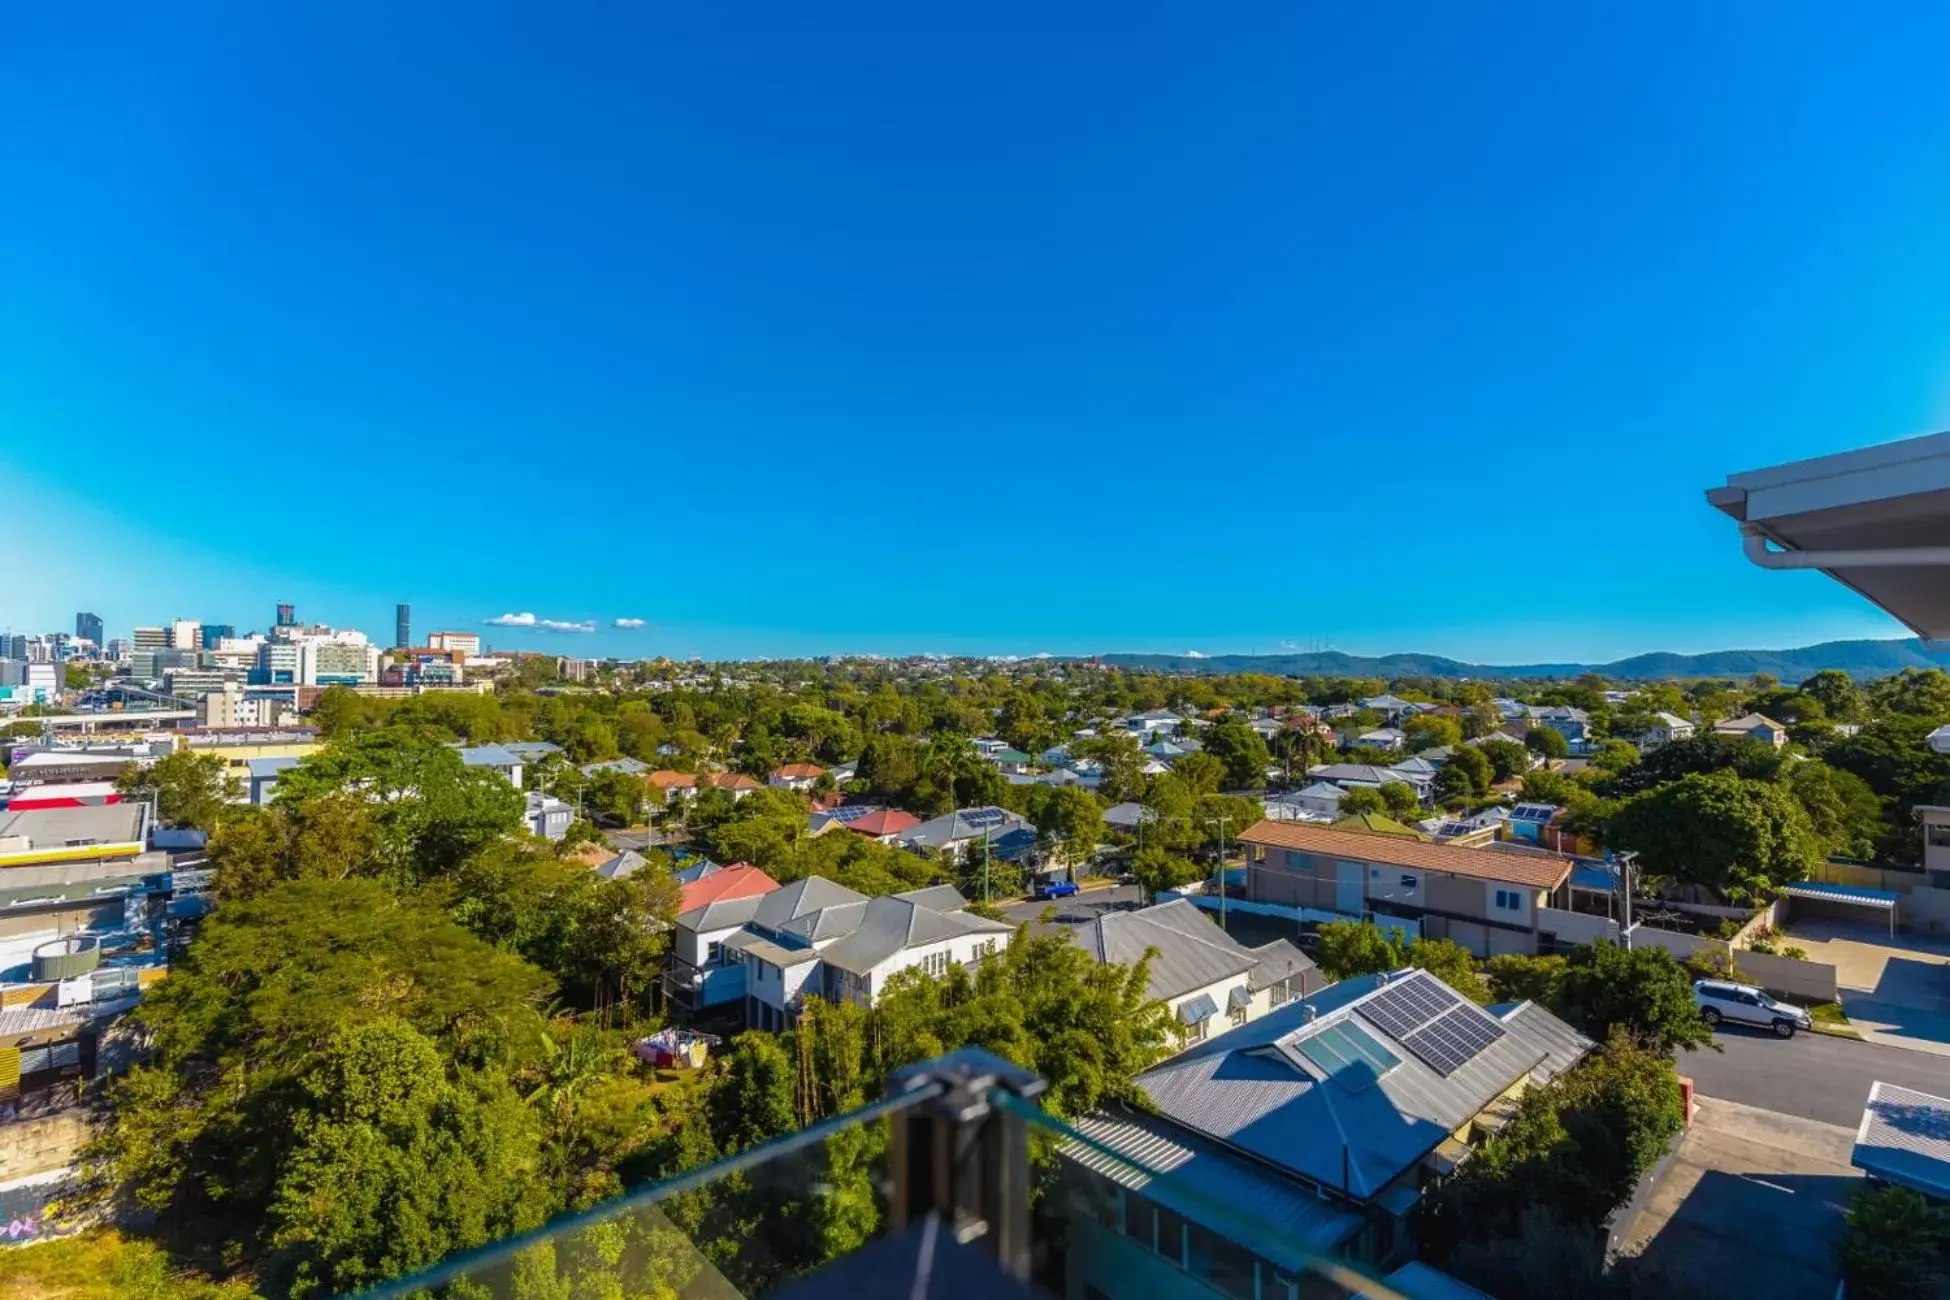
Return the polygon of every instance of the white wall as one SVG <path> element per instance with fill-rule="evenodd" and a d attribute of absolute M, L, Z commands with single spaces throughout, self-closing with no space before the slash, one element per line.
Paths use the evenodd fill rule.
<path fill-rule="evenodd" d="M 1564 944 L 1579 944 L 1601 939 L 1617 942 L 1620 931 L 1616 922 L 1601 916 L 1545 907 L 1537 910 L 1538 925 L 1541 932 L 1552 935 Z"/>
<path fill-rule="evenodd" d="M 1249 987 L 1250 971 L 1187 993 L 1169 1002 L 1172 1028 L 1184 1039 L 1189 1037 L 1188 1028 L 1179 1018 L 1180 1008 L 1202 996 L 1210 997 L 1219 1010 L 1206 1024 L 1206 1036 L 1211 1037 L 1235 1027 L 1231 1017 L 1230 997 L 1234 989 Z M 1247 1009 L 1247 1023 L 1270 1011 L 1270 990 L 1263 989 L 1253 994 Z"/>
<path fill-rule="evenodd" d="M 1409 869 L 1371 864 L 1367 872 L 1366 895 L 1369 900 L 1424 907 L 1423 873 Z"/>
<path fill-rule="evenodd" d="M 1009 938 L 1006 933 L 979 935 L 960 935 L 932 943 L 908 948 L 891 956 L 871 969 L 866 977 L 869 998 L 877 999 L 886 986 L 887 979 L 899 971 L 923 965 L 926 958 L 945 952 L 951 962 L 964 965 L 976 961 L 990 944 L 999 952 Z"/>
<path fill-rule="evenodd" d="M 724 926 L 705 931 L 694 931 L 681 926 L 675 928 L 673 952 L 677 959 L 692 966 L 703 966 L 708 960 L 710 943 L 721 942 L 742 928 L 738 926 Z"/>

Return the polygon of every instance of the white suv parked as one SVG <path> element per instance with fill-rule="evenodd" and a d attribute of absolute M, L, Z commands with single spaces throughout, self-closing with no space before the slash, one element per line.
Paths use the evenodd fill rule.
<path fill-rule="evenodd" d="M 1716 1027 L 1724 1021 L 1769 1028 L 1780 1038 L 1791 1038 L 1797 1030 L 1810 1030 L 1813 1020 L 1805 1008 L 1775 1000 L 1757 987 L 1720 981 L 1700 980 L 1693 985 L 1695 1003 L 1708 1023 Z"/>

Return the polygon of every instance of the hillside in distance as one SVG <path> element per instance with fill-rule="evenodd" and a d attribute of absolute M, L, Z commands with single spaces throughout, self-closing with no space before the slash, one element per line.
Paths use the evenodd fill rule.
<path fill-rule="evenodd" d="M 1104 665 L 1203 674 L 1254 672 L 1285 676 L 1559 678 L 1591 672 L 1610 679 L 1644 680 L 1708 677 L 1744 678 L 1763 673 L 1794 684 L 1824 669 L 1841 669 L 1860 681 L 1881 677 L 1909 668 L 1950 668 L 1950 648 L 1937 649 L 1916 638 L 1877 640 L 1845 640 L 1783 650 L 1731 650 L 1692 654 L 1653 652 L 1606 663 L 1547 663 L 1516 665 L 1472 664 L 1437 655 L 1404 653 L 1370 657 L 1333 651 L 1295 654 L 1186 656 L 1163 654 L 1107 654 L 1099 657 Z"/>

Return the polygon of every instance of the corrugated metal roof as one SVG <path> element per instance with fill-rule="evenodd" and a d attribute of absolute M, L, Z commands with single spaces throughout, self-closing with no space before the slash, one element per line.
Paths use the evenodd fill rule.
<path fill-rule="evenodd" d="M 1171 1000 L 1252 969 L 1258 960 L 1211 919 L 1207 913 L 1186 900 L 1177 900 L 1136 911 L 1105 913 L 1073 932 L 1076 941 L 1101 962 L 1128 966 L 1137 964 L 1151 948 L 1157 950 L 1148 968 L 1147 995 L 1153 998 Z"/>
<path fill-rule="evenodd" d="M 84 1024 L 84 1018 L 70 1011 L 28 1006 L 0 1009 L 0 1038 L 5 1038 L 77 1026 Z"/>
<path fill-rule="evenodd" d="M 1138 1191 L 1195 1222 L 1236 1241 L 1275 1264 L 1298 1271 L 1308 1267 L 1307 1251 L 1328 1252 L 1361 1226 L 1360 1214 L 1197 1139 L 1140 1116 L 1089 1116 L 1078 1121 L 1074 1129 L 1096 1147 L 1073 1139 L 1058 1149 L 1065 1158 L 1130 1190 Z"/>
<path fill-rule="evenodd" d="M 1786 886 L 1783 892 L 1789 896 L 1814 900 L 1827 900 L 1848 902 L 1887 910 L 1895 908 L 1899 901 L 1899 895 L 1893 892 L 1840 884 L 1821 882 L 1797 882 Z"/>
<path fill-rule="evenodd" d="M 1854 1146 L 1851 1164 L 1875 1176 L 1937 1198 L 1950 1199 L 1950 1100 L 1879 1081 L 1872 1086 Z"/>
<path fill-rule="evenodd" d="M 1372 1086 L 1356 1091 L 1327 1083 L 1292 1046 L 1355 1010 L 1383 984 L 1380 976 L 1339 983 L 1196 1046 L 1137 1078 L 1159 1113 L 1192 1130 L 1229 1143 L 1321 1183 L 1362 1198 L 1373 1196 L 1527 1072 L 1550 1078 L 1576 1062 L 1592 1047 L 1591 1041 L 1544 1009 L 1525 1002 L 1497 1020 L 1505 1033 L 1446 1078 L 1403 1047 L 1395 1053 L 1401 1059 Z M 1363 1018 L 1363 1026 L 1393 1049 L 1398 1041 Z M 1395 975 L 1393 983 L 1436 977 L 1420 970 Z"/>

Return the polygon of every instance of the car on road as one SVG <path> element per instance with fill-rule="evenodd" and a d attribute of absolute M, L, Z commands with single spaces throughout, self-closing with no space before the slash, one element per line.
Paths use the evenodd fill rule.
<path fill-rule="evenodd" d="M 1769 1029 L 1778 1037 L 1791 1038 L 1797 1030 L 1811 1030 L 1813 1018 L 1805 1008 L 1776 1000 L 1757 987 L 1721 981 L 1699 980 L 1693 984 L 1695 1003 L 1708 1023 L 1716 1028 L 1723 1023 L 1736 1023 Z"/>
<path fill-rule="evenodd" d="M 1079 887 L 1074 881 L 1060 880 L 1038 882 L 1034 890 L 1034 897 L 1039 900 L 1066 898 L 1075 895 L 1079 892 Z"/>

